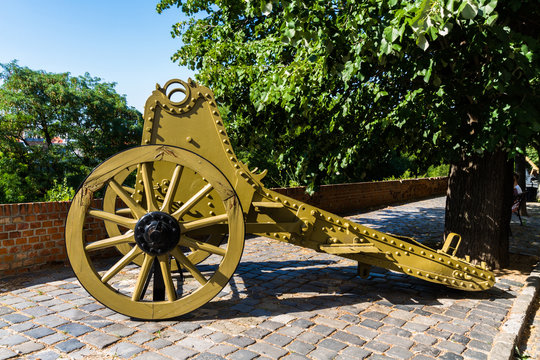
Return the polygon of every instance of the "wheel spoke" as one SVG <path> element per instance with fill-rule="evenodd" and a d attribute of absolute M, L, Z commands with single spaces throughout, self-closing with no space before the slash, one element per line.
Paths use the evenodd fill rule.
<path fill-rule="evenodd" d="M 163 277 L 163 281 L 165 285 L 165 289 L 166 291 L 167 297 L 171 302 L 176 300 L 176 289 L 175 289 L 171 274 L 170 260 L 168 255 L 162 255 L 158 257 L 161 270 Z"/>
<path fill-rule="evenodd" d="M 88 211 L 88 215 L 92 216 L 99 219 L 112 222 L 130 229 L 134 229 L 135 225 L 138 221 L 136 219 L 128 218 L 118 215 L 107 212 L 100 210 L 92 209 Z"/>
<path fill-rule="evenodd" d="M 188 200 L 176 211 L 171 215 L 177 219 L 179 219 L 190 209 L 201 199 L 213 189 L 212 184 L 208 184 L 205 186 L 194 195 Z"/>
<path fill-rule="evenodd" d="M 207 283 L 207 279 L 204 276 L 197 268 L 182 252 L 178 247 L 175 247 L 171 252 L 172 255 L 184 266 L 201 285 L 205 285 Z"/>
<path fill-rule="evenodd" d="M 125 204 L 132 210 L 134 215 L 138 218 L 142 217 L 146 212 L 140 205 L 136 203 L 129 193 L 113 178 L 109 181 L 109 185 Z"/>
<path fill-rule="evenodd" d="M 151 178 L 152 167 L 152 163 L 145 162 L 141 164 L 141 172 L 146 200 L 147 204 L 148 211 L 157 211 L 158 209 L 157 203 L 154 194 Z"/>
<path fill-rule="evenodd" d="M 170 207 L 172 204 L 176 190 L 178 186 L 181 175 L 183 170 L 183 166 L 177 164 L 172 175 L 166 195 L 160 210 L 165 212 L 170 213 Z"/>
<path fill-rule="evenodd" d="M 138 256 L 143 252 L 138 246 L 134 246 L 133 248 L 116 263 L 102 276 L 101 281 L 104 283 L 106 283 L 115 275 Z"/>
<path fill-rule="evenodd" d="M 146 282 L 149 275 L 154 258 L 155 257 L 148 254 L 145 254 L 145 256 L 139 272 L 139 274 L 132 296 L 132 301 L 139 301 L 141 297 Z"/>
<path fill-rule="evenodd" d="M 132 216 L 133 213 L 132 212 L 130 208 L 120 208 L 122 209 L 117 209 L 116 212 L 117 215 L 126 216 Z"/>
<path fill-rule="evenodd" d="M 182 236 L 180 242 L 181 244 L 186 246 L 193 250 L 193 249 L 202 250 L 210 253 L 215 254 L 222 256 L 225 256 L 226 252 L 226 250 L 217 246 L 212 245 L 207 243 L 196 240 L 186 236 Z"/>
<path fill-rule="evenodd" d="M 228 214 L 222 214 L 216 216 L 200 219 L 182 223 L 180 225 L 181 230 L 183 233 L 187 232 L 213 225 L 224 222 L 228 220 Z"/>
<path fill-rule="evenodd" d="M 101 249 L 106 248 L 120 244 L 129 243 L 134 243 L 133 231 L 128 231 L 127 233 L 117 236 L 101 240 L 95 241 L 86 245 L 85 248 L 86 251 L 92 251 Z"/>

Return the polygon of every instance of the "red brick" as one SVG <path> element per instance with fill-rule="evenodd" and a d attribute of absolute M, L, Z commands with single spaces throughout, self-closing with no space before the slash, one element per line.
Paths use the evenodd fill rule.
<path fill-rule="evenodd" d="M 6 224 L 5 227 L 5 231 L 7 232 L 11 231 L 16 230 L 17 225 L 13 224 Z"/>
<path fill-rule="evenodd" d="M 13 231 L 8 233 L 9 234 L 9 238 L 11 239 L 15 238 L 19 238 L 21 236 L 21 232 L 19 231 Z"/>
<path fill-rule="evenodd" d="M 27 244 L 28 242 L 27 238 L 17 238 L 15 241 L 16 245 L 18 245 Z"/>
<path fill-rule="evenodd" d="M 22 238 L 23 237 L 29 237 L 33 235 L 34 235 L 34 230 L 26 230 L 21 233 Z"/>
<path fill-rule="evenodd" d="M 28 229 L 29 228 L 29 224 L 26 222 L 22 222 L 24 223 L 18 223 L 17 225 L 17 229 L 20 230 Z"/>

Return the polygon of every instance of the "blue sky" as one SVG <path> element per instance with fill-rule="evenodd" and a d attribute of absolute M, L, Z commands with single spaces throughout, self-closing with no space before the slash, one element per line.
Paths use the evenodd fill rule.
<path fill-rule="evenodd" d="M 47 0 L 0 0 L 0 63 L 6 63 L 14 59 L 18 60 L 20 65 L 36 70 L 44 70 L 48 72 L 68 72 L 76 76 L 88 73 L 105 81 L 117 83 L 116 89 L 118 93 L 126 95 L 128 104 L 142 111 L 145 102 L 157 83 L 162 85 L 171 78 L 185 79 L 195 76 L 193 72 L 172 62 L 171 57 L 181 44 L 180 39 L 173 39 L 170 34 L 171 26 L 185 17 L 176 7 L 159 15 L 155 10 L 156 0 Z"/>

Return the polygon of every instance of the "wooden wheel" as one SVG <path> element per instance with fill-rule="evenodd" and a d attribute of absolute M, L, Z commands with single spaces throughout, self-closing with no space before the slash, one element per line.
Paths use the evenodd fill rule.
<path fill-rule="evenodd" d="M 244 221 L 241 206 L 234 190 L 223 174 L 207 160 L 187 150 L 170 146 L 151 145 L 134 148 L 116 155 L 98 166 L 85 181 L 73 199 L 67 218 L 66 229 L 66 246 L 69 260 L 77 277 L 86 290 L 100 302 L 112 309 L 126 315 L 143 319 L 162 319 L 175 317 L 191 311 L 205 304 L 221 291 L 233 274 L 240 260 L 244 242 Z M 130 214 L 121 215 L 116 212 L 97 208 L 92 195 L 107 184 L 130 209 Z M 115 180 L 123 171 L 139 167 L 141 194 L 145 201 L 135 200 L 125 188 Z M 189 169 L 201 179 L 191 182 L 191 188 L 198 187 L 180 207 L 174 210 L 172 205 L 176 190 L 181 191 L 180 175 L 184 169 Z M 189 218 L 184 216 L 211 191 L 219 198 L 220 205 L 213 214 L 193 214 Z M 91 254 L 122 244 L 129 247 L 128 251 L 110 264 L 105 266 Z M 93 239 L 89 231 L 96 223 L 114 223 L 120 235 Z M 153 184 L 159 173 L 171 171 L 168 190 L 162 201 L 158 201 L 153 190 Z M 220 247 L 201 241 L 199 237 L 212 234 L 228 235 L 227 244 Z M 194 264 L 185 253 L 188 248 L 207 252 L 212 255 L 202 263 Z M 139 256 L 142 265 L 136 267 L 131 264 Z M 179 269 L 176 273 L 170 264 L 179 263 Z"/>
<path fill-rule="evenodd" d="M 103 210 L 107 212 L 129 217 L 135 217 L 132 211 L 118 195 L 114 188 L 107 186 L 103 198 Z M 117 183 L 134 199 L 136 191 L 136 173 L 140 170 L 140 166 L 136 165 L 119 172 L 114 178 Z M 199 264 L 211 255 L 211 253 L 203 250 L 192 248 L 186 255 L 192 264 Z M 222 234 L 209 234 L 207 235 L 200 235 L 196 237 L 198 241 L 202 241 L 212 245 L 218 246 L 227 238 Z M 117 224 L 112 222 L 106 221 L 105 227 L 110 238 L 122 235 L 121 227 Z M 175 198 L 171 205 L 171 210 L 177 210 L 184 199 L 192 195 L 188 192 L 181 192 L 175 191 Z M 125 243 L 114 246 L 122 255 L 126 255 L 133 247 L 129 244 Z M 180 177 L 185 177 L 187 182 L 192 181 L 196 174 L 188 169 L 183 169 Z M 159 194 L 161 189 L 153 189 L 154 194 L 159 207 L 163 204 L 163 194 Z M 144 256 L 138 256 L 131 261 L 140 266 L 142 265 Z M 172 262 L 171 267 L 172 271 L 178 271 L 177 262 Z M 194 219 L 188 212 L 183 216 L 182 220 Z M 204 204 L 192 206 L 197 212 L 197 207 L 205 207 Z M 161 180 L 170 184 L 171 178 Z M 215 196 L 215 190 L 211 190 L 208 194 Z M 168 175 L 172 177 L 174 171 L 169 171 Z M 180 178 L 176 184 L 180 184 Z"/>

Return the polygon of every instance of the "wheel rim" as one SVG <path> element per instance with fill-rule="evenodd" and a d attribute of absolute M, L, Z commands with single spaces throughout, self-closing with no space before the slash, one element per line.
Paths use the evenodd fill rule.
<path fill-rule="evenodd" d="M 132 214 L 126 206 L 119 206 L 119 198 L 116 192 L 107 185 L 103 199 L 103 210 L 107 212 L 114 213 L 125 216 Z M 121 170 L 118 174 L 114 176 L 116 182 L 122 186 L 126 192 L 133 197 L 135 190 L 134 183 L 129 181 L 129 177 L 138 171 L 136 165 L 129 168 Z M 186 255 L 193 264 L 200 264 L 212 254 L 203 250 L 193 249 L 190 253 Z M 225 236 L 217 234 L 211 234 L 205 237 L 200 237 L 199 240 L 212 245 L 219 246 L 225 240 Z M 105 227 L 109 236 L 112 237 L 120 236 L 122 233 L 118 225 L 112 222 L 105 222 Z M 114 247 L 124 256 L 133 248 L 128 244 L 119 244 Z M 143 256 L 137 256 L 131 261 L 140 266 L 143 264 Z M 178 271 L 177 262 L 171 263 L 171 271 Z M 172 205 L 179 207 L 176 202 Z M 157 204 L 160 204 L 159 199 Z M 210 194 L 214 193 L 213 190 Z M 183 173 L 187 171 L 185 169 Z"/>
<path fill-rule="evenodd" d="M 143 319 L 161 319 L 175 317 L 191 311 L 205 304 L 221 291 L 233 274 L 242 254 L 244 241 L 244 222 L 241 206 L 234 190 L 223 174 L 205 159 L 187 150 L 170 146 L 143 146 L 128 150 L 109 159 L 96 168 L 88 177 L 74 198 L 68 216 L 66 226 L 66 246 L 69 260 L 77 277 L 86 290 L 99 301 L 110 308 L 126 315 Z M 182 168 L 196 169 L 198 174 L 207 184 L 192 196 L 186 203 L 176 210 L 171 210 L 172 192 L 159 206 L 152 191 L 144 191 L 145 205 L 138 204 L 114 179 L 121 171 L 140 164 L 143 189 L 152 189 L 152 173 L 165 164 L 172 164 L 175 174 Z M 143 251 L 135 241 L 134 230 L 140 218 L 151 212 L 163 212 L 178 220 L 210 191 L 214 191 L 223 205 L 223 213 L 201 217 L 195 220 L 177 221 L 181 234 L 179 244 L 170 248 L 166 246 L 159 251 Z M 134 215 L 129 217 L 91 207 L 94 193 L 106 184 L 126 202 Z M 92 219 L 119 224 L 120 235 L 85 243 L 85 225 Z M 97 250 L 115 247 L 121 244 L 128 246 L 130 250 L 111 266 L 99 271 L 91 255 Z M 197 240 L 191 237 L 215 232 L 228 234 L 227 247 L 220 247 Z M 165 300 L 153 301 L 148 299 L 147 287 L 153 282 L 155 296 L 156 277 L 159 273 L 163 276 Z M 183 246 L 211 253 L 211 257 L 201 266 L 190 261 L 183 251 Z M 172 264 L 177 262 L 185 269 L 183 278 L 173 274 Z M 138 257 L 142 259 L 140 267 L 130 268 L 130 263 Z M 176 188 L 178 184 L 174 174 L 171 188 Z M 154 281 L 149 279 L 154 271 Z"/>

